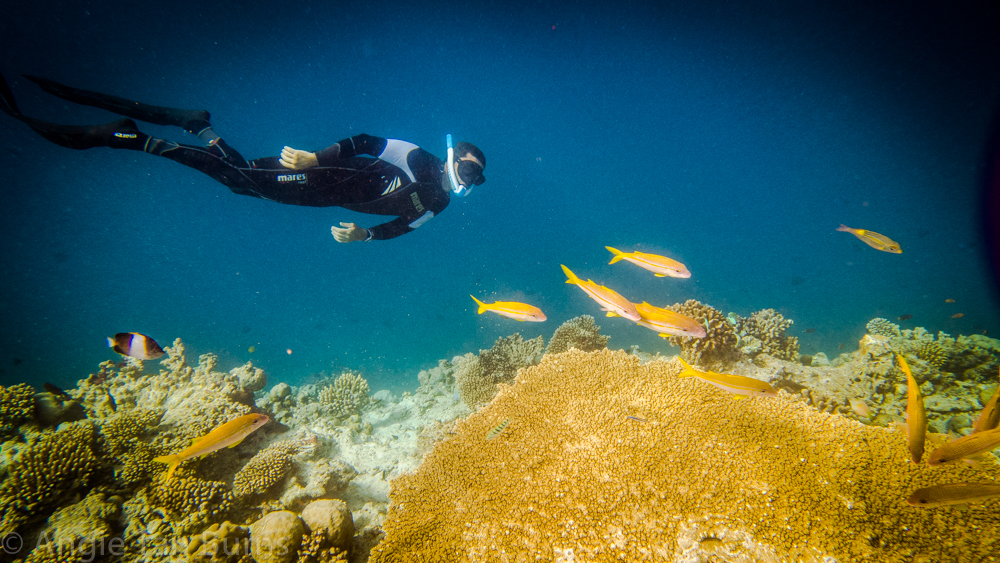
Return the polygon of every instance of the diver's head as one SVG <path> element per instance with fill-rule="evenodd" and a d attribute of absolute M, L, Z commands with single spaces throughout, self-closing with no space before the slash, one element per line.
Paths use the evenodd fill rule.
<path fill-rule="evenodd" d="M 459 196 L 466 196 L 473 187 L 484 183 L 485 156 L 480 149 L 471 143 L 459 142 L 452 147 L 450 134 L 447 138 L 448 146 L 448 159 L 446 165 L 446 172 L 443 179 L 446 188 Z"/>

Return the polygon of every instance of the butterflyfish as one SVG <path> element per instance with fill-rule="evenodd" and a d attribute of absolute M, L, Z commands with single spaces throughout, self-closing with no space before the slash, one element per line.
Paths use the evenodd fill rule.
<path fill-rule="evenodd" d="M 128 333 L 118 333 L 111 337 L 107 338 L 108 346 L 118 353 L 125 356 L 130 356 L 140 360 L 151 360 L 156 359 L 164 355 L 164 351 L 152 338 L 138 333 L 130 332 Z"/>
<path fill-rule="evenodd" d="M 690 278 L 691 274 L 684 264 L 667 257 L 635 251 L 633 252 L 624 252 L 609 246 L 604 247 L 615 255 L 608 264 L 613 264 L 623 259 L 637 265 L 642 268 L 652 272 L 658 277 Z"/>
<path fill-rule="evenodd" d="M 974 424 L 972 431 L 973 433 L 991 430 L 1000 426 L 1000 403 L 997 402 L 1000 400 L 1000 388 L 999 386 L 991 398 L 984 407 Z"/>
<path fill-rule="evenodd" d="M 992 482 L 962 482 L 956 483 L 942 484 L 916 490 L 907 499 L 907 503 L 913 506 L 928 508 L 982 501 L 1000 496 L 1000 483 Z"/>
<path fill-rule="evenodd" d="M 517 302 L 504 302 L 498 301 L 491 304 L 487 304 L 470 295 L 475 302 L 479 305 L 478 314 L 482 314 L 487 311 L 494 312 L 501 316 L 507 317 L 519 321 L 543 322 L 547 320 L 546 315 L 537 307 L 523 303 Z"/>
<path fill-rule="evenodd" d="M 907 377 L 907 407 L 906 411 L 907 419 L 907 426 L 908 446 L 912 463 L 920 463 L 923 455 L 927 424 L 923 398 L 918 385 L 903 355 L 896 354 L 897 361 Z"/>
<path fill-rule="evenodd" d="M 602 306 L 602 310 L 606 311 L 608 317 L 617 315 L 637 322 L 642 319 L 636 309 L 635 305 L 616 292 L 591 280 L 583 281 L 564 265 L 560 265 L 568 278 L 566 283 L 578 285 L 585 293 Z"/>
<path fill-rule="evenodd" d="M 509 417 L 506 418 L 500 423 L 491 429 L 486 435 L 486 440 L 488 441 L 494 438 L 498 435 L 503 432 L 508 425 L 510 421 Z"/>
<path fill-rule="evenodd" d="M 1000 446 L 1000 428 L 973 433 L 946 443 L 931 452 L 927 462 L 929 466 L 936 466 L 955 462 L 965 458 L 969 458 L 981 453 L 990 451 Z"/>
<path fill-rule="evenodd" d="M 676 336 L 699 338 L 705 337 L 707 333 L 704 327 L 694 319 L 668 309 L 653 306 L 648 303 L 644 302 L 634 306 L 641 317 L 637 324 L 658 332 L 661 337 Z"/>
<path fill-rule="evenodd" d="M 695 369 L 678 356 L 678 358 L 684 369 L 678 374 L 677 378 L 696 377 L 711 384 L 716 387 L 735 395 L 738 400 L 746 397 L 776 397 L 777 393 L 773 387 L 766 382 L 748 377 L 730 374 L 721 374 L 710 371 L 701 371 Z"/>
<path fill-rule="evenodd" d="M 269 417 L 262 414 L 253 413 L 238 417 L 219 426 L 204 436 L 193 441 L 192 445 L 178 453 L 154 458 L 153 461 L 169 465 L 166 480 L 171 478 L 180 463 L 192 459 L 201 457 L 227 447 L 235 447 L 247 436 L 268 422 Z"/>
<path fill-rule="evenodd" d="M 835 231 L 849 232 L 853 234 L 864 243 L 878 250 L 891 253 L 901 254 L 902 252 L 900 245 L 891 239 L 878 233 L 868 230 L 851 228 L 841 224 Z"/>

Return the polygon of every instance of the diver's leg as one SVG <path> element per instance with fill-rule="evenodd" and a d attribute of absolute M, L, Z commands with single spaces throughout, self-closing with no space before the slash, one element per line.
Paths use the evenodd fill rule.
<path fill-rule="evenodd" d="M 29 75 L 23 76 L 34 82 L 46 92 L 69 101 L 110 111 L 137 120 L 159 125 L 167 125 L 178 126 L 199 137 L 207 144 L 218 138 L 211 130 L 209 111 L 203 110 L 190 110 L 150 105 L 119 97 L 86 90 L 73 88 L 45 78 Z"/>

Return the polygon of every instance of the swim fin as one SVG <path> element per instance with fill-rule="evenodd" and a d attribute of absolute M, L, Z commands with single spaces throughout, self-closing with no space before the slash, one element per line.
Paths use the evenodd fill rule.
<path fill-rule="evenodd" d="M 45 91 L 53 95 L 72 102 L 102 109 L 137 120 L 160 125 L 178 126 L 193 134 L 197 135 L 205 129 L 211 127 L 209 122 L 210 114 L 205 110 L 191 110 L 149 105 L 119 97 L 86 90 L 73 88 L 48 79 L 31 75 L 23 75 Z"/>
<path fill-rule="evenodd" d="M 0 74 L 0 109 L 11 115 L 16 117 L 20 115 L 12 92 L 2 74 Z"/>

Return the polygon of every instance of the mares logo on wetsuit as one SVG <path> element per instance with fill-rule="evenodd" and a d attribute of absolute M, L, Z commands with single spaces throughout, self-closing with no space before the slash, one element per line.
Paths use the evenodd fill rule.
<path fill-rule="evenodd" d="M 425 209 L 420 200 L 416 192 L 412 192 L 410 196 L 413 203 L 415 207 L 417 212 L 423 212 Z"/>
<path fill-rule="evenodd" d="M 113 137 L 128 139 L 135 139 L 137 138 L 137 134 L 133 133 L 124 133 L 117 132 L 113 133 Z"/>
<path fill-rule="evenodd" d="M 276 179 L 279 182 L 305 182 L 307 178 L 307 174 L 284 174 L 282 175 L 278 175 Z"/>

